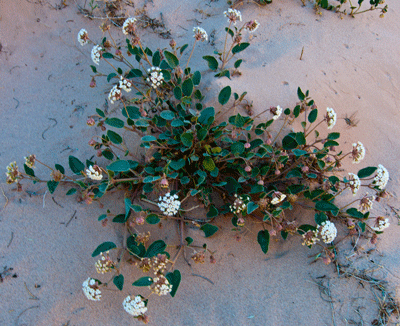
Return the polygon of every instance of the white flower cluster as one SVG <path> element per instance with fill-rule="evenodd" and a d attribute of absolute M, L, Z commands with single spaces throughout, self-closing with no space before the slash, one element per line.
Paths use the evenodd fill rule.
<path fill-rule="evenodd" d="M 390 226 L 389 219 L 387 218 L 382 217 L 378 217 L 376 220 L 375 225 L 372 227 L 371 227 L 374 231 L 381 232 L 385 229 L 389 227 Z"/>
<path fill-rule="evenodd" d="M 208 40 L 208 36 L 206 31 L 203 28 L 199 27 L 194 27 L 193 30 L 194 34 L 194 38 L 198 41 L 206 41 Z"/>
<path fill-rule="evenodd" d="M 328 221 L 324 221 L 326 222 L 322 222 L 320 227 L 319 229 L 319 233 L 324 243 L 330 243 L 336 238 L 337 232 L 336 226 L 332 222 Z"/>
<path fill-rule="evenodd" d="M 32 154 L 27 157 L 24 157 L 25 161 L 25 163 L 28 167 L 33 168 L 35 167 L 36 155 Z"/>
<path fill-rule="evenodd" d="M 119 87 L 121 89 L 126 90 L 124 91 L 129 92 L 131 91 L 131 87 L 132 85 L 131 81 L 128 80 L 122 76 L 120 76 Z"/>
<path fill-rule="evenodd" d="M 18 169 L 18 167 L 15 161 L 13 162 L 11 162 L 7 167 L 7 173 L 6 171 L 7 179 L 7 184 L 11 184 L 17 181 L 20 177 L 20 173 Z"/>
<path fill-rule="evenodd" d="M 98 46 L 100 45 L 96 45 L 92 48 L 91 53 L 91 57 L 93 62 L 97 65 L 99 65 L 101 55 L 102 47 Z"/>
<path fill-rule="evenodd" d="M 239 214 L 244 210 L 245 210 L 247 206 L 246 202 L 246 198 L 243 196 L 239 196 L 236 194 L 234 195 L 236 198 L 234 202 L 230 207 L 231 212 L 235 214 Z"/>
<path fill-rule="evenodd" d="M 373 200 L 375 200 L 375 196 L 370 196 L 372 197 L 364 196 L 360 201 L 360 205 L 359 210 L 363 213 L 365 213 L 372 209 L 373 204 Z"/>
<path fill-rule="evenodd" d="M 349 182 L 350 188 L 353 194 L 353 195 L 357 195 L 356 194 L 359 189 L 361 185 L 361 182 L 359 178 L 356 174 L 350 173 L 349 174 Z"/>
<path fill-rule="evenodd" d="M 277 191 L 273 193 L 272 197 L 271 204 L 276 205 L 283 201 L 286 197 L 286 195 L 278 191 Z"/>
<path fill-rule="evenodd" d="M 276 107 L 272 107 L 270 108 L 270 112 L 271 112 L 273 116 L 272 119 L 275 120 L 277 120 L 281 115 L 283 110 L 279 105 Z"/>
<path fill-rule="evenodd" d="M 88 33 L 85 28 L 84 30 L 83 27 L 79 32 L 77 37 L 78 39 L 78 41 L 81 45 L 82 46 L 86 45 L 88 42 Z"/>
<path fill-rule="evenodd" d="M 163 276 L 158 276 L 160 277 L 156 277 L 153 279 L 154 283 L 153 284 L 154 286 L 152 290 L 155 293 L 160 296 L 165 295 L 172 291 L 172 286 L 167 279 Z"/>
<path fill-rule="evenodd" d="M 302 233 L 303 241 L 302 245 L 310 246 L 314 245 L 318 240 L 319 242 L 318 234 L 318 230 L 310 230 L 303 234 Z"/>
<path fill-rule="evenodd" d="M 379 164 L 376 173 L 376 175 L 373 180 L 373 183 L 376 187 L 377 185 L 379 189 L 383 190 L 386 186 L 389 179 L 389 173 L 388 171 L 383 165 Z"/>
<path fill-rule="evenodd" d="M 249 31 L 251 33 L 253 33 L 258 28 L 260 24 L 259 22 L 255 20 L 252 20 L 248 22 L 245 25 L 245 29 Z"/>
<path fill-rule="evenodd" d="M 358 164 L 365 156 L 365 149 L 362 143 L 358 141 L 358 142 L 353 144 L 353 148 L 352 152 L 353 162 L 354 163 Z"/>
<path fill-rule="evenodd" d="M 88 170 L 87 168 L 86 171 L 86 176 L 93 180 L 100 180 L 104 177 L 103 176 L 101 172 L 101 169 L 96 165 L 92 166 L 89 166 Z"/>
<path fill-rule="evenodd" d="M 122 94 L 121 89 L 117 86 L 119 85 L 115 85 L 110 91 L 108 98 L 112 104 L 116 101 L 120 99 L 121 99 Z"/>
<path fill-rule="evenodd" d="M 136 28 L 135 23 L 137 20 L 137 19 L 133 17 L 130 17 L 126 19 L 122 27 L 122 31 L 124 35 L 129 35 L 129 34 L 134 32 Z"/>
<path fill-rule="evenodd" d="M 162 73 L 160 68 L 156 67 L 152 67 L 148 69 L 148 72 L 150 75 L 147 79 L 148 82 L 151 82 L 152 85 L 151 86 L 155 89 L 159 86 L 160 86 L 163 80 L 164 80 L 163 73 Z"/>
<path fill-rule="evenodd" d="M 101 255 L 101 259 L 96 262 L 95 266 L 97 273 L 102 274 L 104 274 L 111 271 L 114 264 L 113 263 L 113 262 L 109 256 L 109 252 L 107 251 L 105 256 L 102 252 Z"/>
<path fill-rule="evenodd" d="M 326 117 L 328 126 L 328 129 L 332 129 L 334 125 L 335 125 L 337 120 L 337 116 L 334 110 L 333 109 L 328 107 L 327 109 L 327 113 Z"/>
<path fill-rule="evenodd" d="M 228 11 L 224 11 L 223 15 L 224 14 L 228 19 L 229 24 L 230 23 L 233 22 L 233 24 L 236 24 L 236 21 L 242 21 L 242 17 L 241 12 L 235 9 L 229 8 Z"/>
<path fill-rule="evenodd" d="M 89 277 L 88 279 L 83 282 L 82 287 L 84 293 L 86 297 L 90 300 L 96 301 L 100 301 L 101 297 L 101 292 L 98 287 L 97 283 L 95 279 Z"/>
<path fill-rule="evenodd" d="M 123 302 L 123 306 L 126 312 L 135 317 L 137 317 L 144 314 L 147 310 L 147 308 L 143 299 L 140 295 L 135 296 L 133 299 L 128 295 L 124 300 Z"/>
<path fill-rule="evenodd" d="M 179 198 L 176 194 L 172 196 L 171 197 L 170 193 L 166 193 L 164 197 L 159 196 L 159 201 L 158 205 L 163 214 L 167 215 L 168 216 L 174 216 L 178 211 L 180 207 L 181 203 L 178 199 Z"/>

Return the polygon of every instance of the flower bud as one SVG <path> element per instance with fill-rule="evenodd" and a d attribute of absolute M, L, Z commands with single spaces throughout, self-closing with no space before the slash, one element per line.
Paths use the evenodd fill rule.
<path fill-rule="evenodd" d="M 173 50 L 176 46 L 176 41 L 172 39 L 169 43 L 170 46 Z"/>
<path fill-rule="evenodd" d="M 270 236 L 276 236 L 277 233 L 275 229 L 271 229 L 269 232 Z"/>
<path fill-rule="evenodd" d="M 279 169 L 278 168 L 275 172 L 275 175 L 279 176 L 281 173 Z"/>
<path fill-rule="evenodd" d="M 272 144 L 272 140 L 271 139 L 267 139 L 266 142 L 267 145 L 271 145 Z"/>
<path fill-rule="evenodd" d="M 252 168 L 251 167 L 247 165 L 245 168 L 246 173 L 247 172 L 251 172 Z"/>
<path fill-rule="evenodd" d="M 247 142 L 248 143 L 245 143 L 244 147 L 247 149 L 251 147 L 251 144 Z"/>
<path fill-rule="evenodd" d="M 92 118 L 87 119 L 87 122 L 86 122 L 88 126 L 94 126 L 95 124 L 95 120 Z"/>

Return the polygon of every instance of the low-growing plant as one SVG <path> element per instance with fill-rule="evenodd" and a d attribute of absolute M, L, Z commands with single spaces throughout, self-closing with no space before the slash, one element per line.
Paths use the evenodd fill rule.
<path fill-rule="evenodd" d="M 246 105 L 246 91 L 240 95 L 227 86 L 219 91 L 216 107 L 203 105 L 204 97 L 201 90 L 202 73 L 191 69 L 189 65 L 196 43 L 207 39 L 206 30 L 194 27 L 195 42 L 187 60 L 182 59 L 188 44 L 179 47 L 171 40 L 169 49 L 151 49 L 144 46 L 137 32 L 136 19 L 132 17 L 123 22 L 122 32 L 127 36 L 124 44 L 118 44 L 110 34 L 99 43 L 90 40 L 88 33 L 83 28 L 78 35 L 78 41 L 83 45 L 92 42 L 92 87 L 96 87 L 96 78 L 103 77 L 113 84 L 108 97 L 110 102 L 120 107 L 120 115 L 112 116 L 100 109 L 86 121 L 89 126 L 97 125 L 104 133 L 97 139 L 91 139 L 88 144 L 96 150 L 98 156 L 111 161 L 104 166 L 88 159 L 85 163 L 73 156 L 68 157 L 71 176 L 60 163 L 53 168 L 43 163 L 33 154 L 26 157 L 23 172 L 14 161 L 7 167 L 7 183 L 17 183 L 19 191 L 24 178 L 35 182 L 46 182 L 50 193 L 54 193 L 59 184 L 72 184 L 66 195 L 78 194 L 79 199 L 89 204 L 118 189 L 123 193 L 123 210 L 118 215 L 108 210 L 97 219 L 101 221 L 109 219 L 122 225 L 124 237 L 122 246 L 110 241 L 101 244 L 92 252 L 92 257 L 100 257 L 95 266 L 98 274 L 111 273 L 106 282 L 90 277 L 83 283 L 83 291 L 89 300 L 100 301 L 102 288 L 112 281 L 120 291 L 124 288 L 124 273 L 133 268 L 145 273 L 132 284 L 136 293 L 136 287 L 148 288 L 147 294 L 128 295 L 123 303 L 124 309 L 134 317 L 147 322 L 147 305 L 150 294 L 175 296 L 181 280 L 181 274 L 176 267 L 176 260 L 189 249 L 193 262 L 203 263 L 208 255 L 211 263 L 216 261 L 206 244 L 198 246 L 193 239 L 185 236 L 185 225 L 196 225 L 209 238 L 219 230 L 213 223 L 216 218 L 230 218 L 236 232 L 250 223 L 256 223 L 261 227 L 256 237 L 263 253 L 267 254 L 271 237 L 297 236 L 302 244 L 309 247 L 316 246 L 320 249 L 314 258 L 328 264 L 335 259 L 335 240 L 338 232 L 335 222 L 345 225 L 344 236 L 363 233 L 373 244 L 389 224 L 388 219 L 371 213 L 373 203 L 387 196 L 385 189 L 390 174 L 383 166 L 362 168 L 356 173 L 344 174 L 340 168 L 345 159 L 359 164 L 365 156 L 364 146 L 359 141 L 344 151 L 338 149 L 340 132 L 318 132 L 317 127 L 332 129 L 337 119 L 335 111 L 329 107 L 322 114 L 307 91 L 297 90 L 299 101 L 291 108 L 271 107 L 254 117 L 241 113 Z M 150 232 L 140 232 L 140 225 L 157 224 L 163 220 L 176 220 L 180 230 L 180 241 L 173 259 L 167 249 L 167 245 L 161 238 L 149 244 Z M 237 40 L 220 54 L 221 70 L 234 54 L 233 48 L 247 44 Z M 302 215 L 293 216 L 290 211 L 295 208 L 311 210 L 315 215 L 313 224 L 306 223 Z M 36 176 L 34 167 L 40 163 L 51 171 L 51 180 L 44 180 Z M 338 204 L 335 198 L 344 193 L 352 193 L 355 198 L 346 204 Z M 131 133 L 140 138 L 141 155 L 134 152 Z M 113 69 L 112 73 L 100 72 L 97 67 L 101 61 Z M 287 132 L 287 126 L 292 124 L 300 119 L 300 130 Z M 190 212 L 203 209 L 205 218 L 194 218 Z M 233 16 L 241 17 L 239 11 L 224 13 L 233 24 Z M 246 25 L 236 32 L 236 37 L 246 29 Z M 229 112 L 234 112 L 225 120 L 221 118 Z M 110 33 L 109 27 L 103 25 L 103 31 Z M 226 32 L 234 38 L 229 27 Z M 123 266 L 128 261 L 132 264 Z"/>

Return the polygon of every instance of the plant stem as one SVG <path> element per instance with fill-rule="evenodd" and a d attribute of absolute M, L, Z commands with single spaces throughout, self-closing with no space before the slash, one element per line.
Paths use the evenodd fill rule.
<path fill-rule="evenodd" d="M 189 67 L 188 66 L 194 51 L 197 40 L 195 38 L 195 42 L 194 42 L 192 50 L 189 57 L 185 68 Z"/>

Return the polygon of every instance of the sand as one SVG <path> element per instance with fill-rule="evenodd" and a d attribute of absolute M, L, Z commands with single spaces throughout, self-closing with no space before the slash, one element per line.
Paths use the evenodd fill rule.
<path fill-rule="evenodd" d="M 129 285 L 141 274 L 129 265 L 124 271 L 126 285 L 122 293 L 111 286 L 100 302 L 89 302 L 82 293 L 81 284 L 88 276 L 97 277 L 91 252 L 103 241 L 121 242 L 122 237 L 119 225 L 102 226 L 96 218 L 108 208 L 115 212 L 123 210 L 122 202 L 103 198 L 104 209 L 97 202 L 89 206 L 76 201 L 75 196 L 65 196 L 67 189 L 61 187 L 51 196 L 43 185 L 25 183 L 21 193 L 5 183 L 5 168 L 12 160 L 23 166 L 23 157 L 33 153 L 43 162 L 67 165 L 69 154 L 86 160 L 95 154 L 87 142 L 101 131 L 86 125 L 86 119 L 105 103 L 108 86 L 100 81 L 95 89 L 90 89 L 90 47 L 80 47 L 75 36 L 81 28 L 86 28 L 94 39 L 100 39 L 99 20 L 90 20 L 77 12 L 76 1 L 66 1 L 67 6 L 59 10 L 54 9 L 61 1 L 44 1 L 0 0 L 0 52 L 2 139 L 0 153 L 1 190 L 0 199 L 0 273 L 4 265 L 13 268 L 16 278 L 8 277 L 0 285 L 0 325 L 100 325 L 104 326 L 141 324 L 124 311 L 121 303 L 127 294 L 137 294 L 137 289 Z M 333 107 L 340 118 L 334 130 L 342 133 L 341 147 L 348 149 L 358 139 L 366 146 L 366 159 L 357 167 L 349 163 L 344 165 L 351 173 L 362 167 L 383 164 L 391 174 L 387 190 L 394 196 L 387 201 L 396 208 L 400 187 L 398 170 L 400 139 L 399 123 L 400 83 L 400 2 L 388 0 L 389 10 L 384 20 L 375 12 L 341 19 L 335 13 L 324 11 L 322 16 L 316 16 L 310 3 L 303 9 L 299 0 L 277 0 L 264 8 L 249 3 L 239 8 L 245 20 L 256 19 L 262 24 L 254 34 L 251 47 L 240 56 L 244 59 L 240 77 L 215 79 L 205 73 L 203 77 L 208 89 L 206 101 L 212 103 L 219 89 L 228 84 L 238 93 L 247 91 L 249 100 L 253 101 L 255 115 L 270 106 L 293 107 L 297 101 L 296 88 L 309 89 L 319 108 Z M 301 246 L 298 238 L 273 241 L 267 255 L 263 254 L 255 240 L 258 229 L 251 225 L 238 242 L 229 222 L 219 218 L 217 225 L 223 230 L 207 240 L 196 227 L 186 231 L 198 244 L 207 243 L 211 250 L 216 250 L 216 264 L 188 265 L 181 258 L 177 266 L 184 278 L 175 297 L 151 297 L 149 304 L 150 325 L 347 325 L 352 323 L 370 325 L 377 315 L 377 306 L 367 284 L 363 287 L 356 279 L 338 278 L 334 265 L 312 264 L 309 255 L 318 251 Z M 210 33 L 215 29 L 215 44 L 200 43 L 192 60 L 194 66 L 206 71 L 206 64 L 200 57 L 222 48 L 225 22 L 222 12 L 227 9 L 226 1 L 155 0 L 147 4 L 148 16 L 159 18 L 161 12 L 167 28 L 178 44 L 193 43 L 191 28 L 198 24 Z M 399 241 L 397 219 L 386 206 L 377 204 L 377 212 L 390 215 L 391 227 L 381 236 L 375 252 L 368 258 L 385 267 L 373 274 L 389 281 L 393 292 L 400 284 Z M 150 228 L 155 240 L 158 233 L 167 243 L 178 243 L 178 232 L 174 223 L 165 222 L 162 229 Z M 161 38 L 149 29 L 141 31 L 143 42 L 152 47 L 167 48 L 169 40 Z M 356 128 L 348 128 L 344 118 L 356 112 L 359 122 Z M 322 293 L 314 281 L 322 283 L 330 292 L 330 297 Z M 367 264 L 365 258 L 354 256 L 349 260 Z M 45 169 L 37 169 L 38 176 L 48 177 Z M 126 7 L 131 14 L 141 6 L 137 2 L 137 8 Z M 362 242 L 364 251 L 375 247 Z M 113 34 L 121 36 L 119 29 L 113 27 Z"/>

